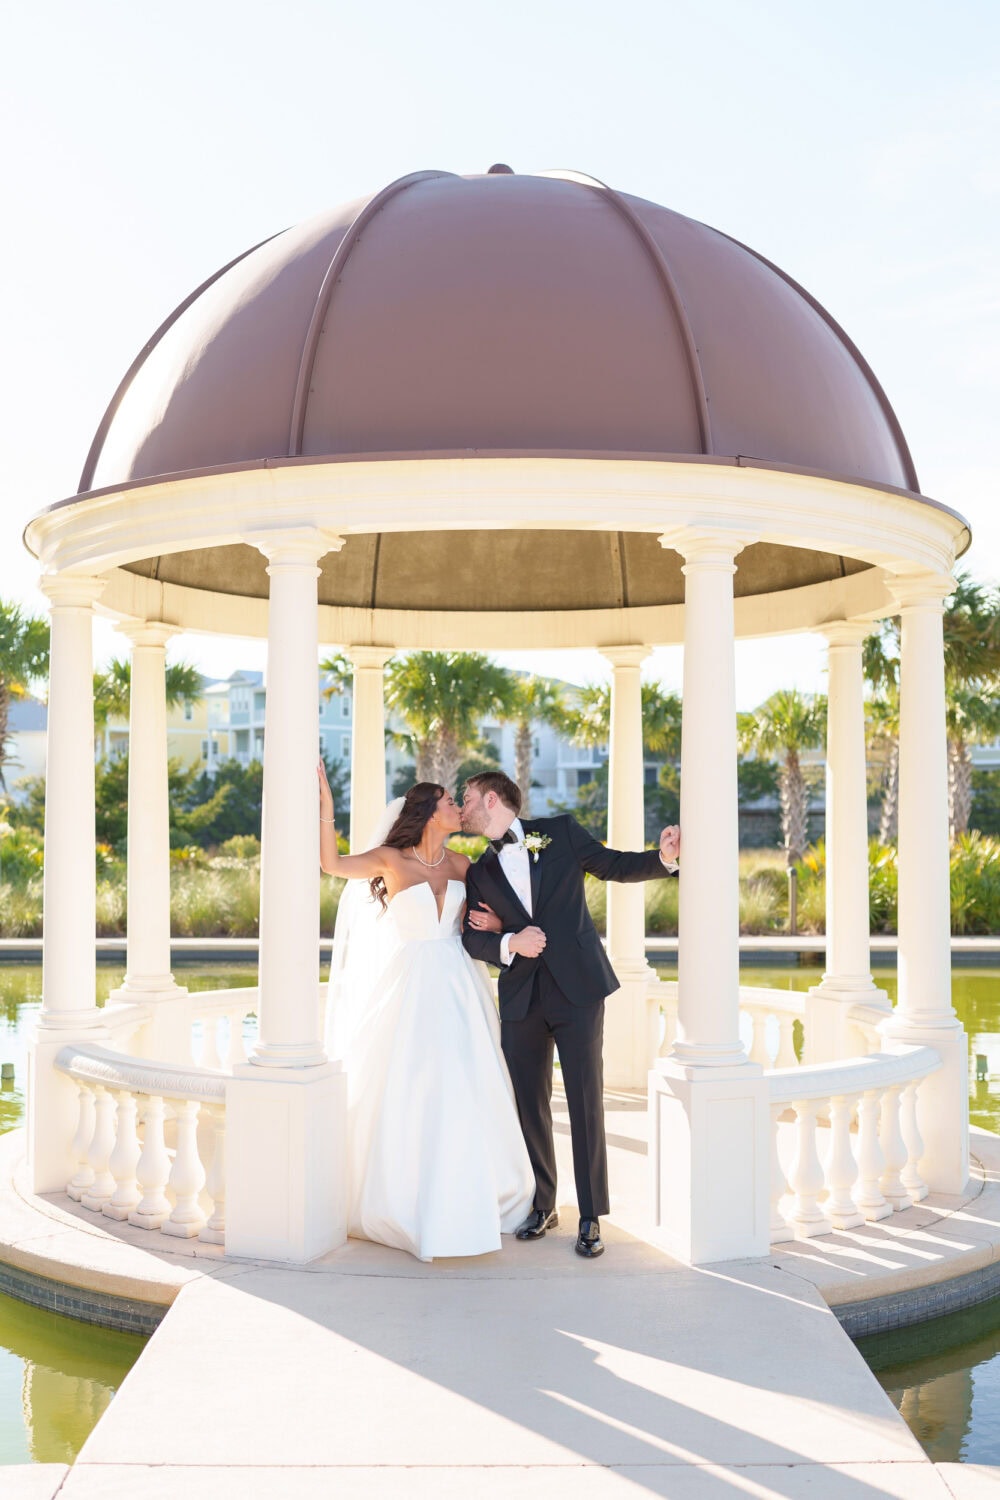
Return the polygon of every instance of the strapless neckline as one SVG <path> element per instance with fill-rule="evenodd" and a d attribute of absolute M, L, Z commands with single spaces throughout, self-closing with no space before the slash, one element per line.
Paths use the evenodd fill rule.
<path fill-rule="evenodd" d="M 423 888 L 429 891 L 433 900 L 437 916 L 437 921 L 439 928 L 443 920 L 447 903 L 448 889 L 451 885 L 458 885 L 464 888 L 465 882 L 454 878 L 448 878 L 441 906 L 438 907 L 437 897 L 429 881 L 425 880 L 416 882 L 399 890 L 389 903 L 389 907 L 393 906 L 400 897 L 408 892 L 418 890 Z"/>

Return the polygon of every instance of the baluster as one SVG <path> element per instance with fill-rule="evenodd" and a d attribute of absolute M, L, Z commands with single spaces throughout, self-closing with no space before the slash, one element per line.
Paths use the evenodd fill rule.
<path fill-rule="evenodd" d="M 247 1055 L 243 1035 L 244 1010 L 236 1010 L 228 1013 L 228 1023 L 229 1037 L 226 1058 L 226 1065 L 231 1071 L 235 1066 L 247 1063 Z"/>
<path fill-rule="evenodd" d="M 918 1080 L 908 1084 L 903 1091 L 901 1113 L 901 1127 L 907 1151 L 907 1161 L 902 1173 L 902 1181 L 913 1203 L 919 1202 L 928 1195 L 928 1187 L 919 1174 L 919 1163 L 924 1152 L 924 1144 L 919 1128 L 917 1095 L 920 1084 Z"/>
<path fill-rule="evenodd" d="M 96 1085 L 95 1126 L 87 1159 L 94 1175 L 90 1186 L 83 1192 L 79 1201 L 85 1207 L 94 1212 L 101 1212 L 105 1203 L 109 1201 L 115 1188 L 115 1181 L 109 1169 L 109 1159 L 115 1144 L 115 1102 L 110 1093 L 101 1085 Z"/>
<path fill-rule="evenodd" d="M 117 1221 L 126 1220 L 140 1197 L 135 1173 L 141 1152 L 136 1126 L 137 1104 L 135 1097 L 128 1091 L 118 1091 L 117 1126 L 117 1138 L 109 1160 L 109 1169 L 116 1186 L 109 1201 L 103 1204 L 102 1213 Z"/>
<path fill-rule="evenodd" d="M 900 1172 L 906 1165 L 908 1152 L 900 1127 L 900 1099 L 901 1085 L 885 1089 L 882 1099 L 880 1117 L 880 1142 L 885 1162 L 885 1168 L 880 1181 L 881 1192 L 894 1210 L 900 1211 L 911 1206 L 911 1198 L 900 1177 Z"/>
<path fill-rule="evenodd" d="M 202 1031 L 203 1039 L 201 1067 L 217 1069 L 221 1067 L 221 1059 L 218 1046 L 218 1017 L 213 1015 L 202 1019 Z"/>
<path fill-rule="evenodd" d="M 785 1107 L 782 1103 L 770 1106 L 771 1126 L 771 1164 L 770 1187 L 771 1214 L 770 1221 L 770 1243 L 775 1244 L 794 1239 L 793 1231 L 785 1218 L 780 1208 L 781 1201 L 789 1192 L 789 1186 L 781 1163 L 778 1147 L 780 1117 Z"/>
<path fill-rule="evenodd" d="M 89 1153 L 95 1126 L 95 1113 L 93 1089 L 81 1081 L 78 1085 L 79 1105 L 78 1122 L 71 1149 L 77 1168 L 67 1185 L 67 1194 L 73 1200 L 80 1201 L 84 1193 L 94 1181 L 94 1174 L 89 1162 Z"/>
<path fill-rule="evenodd" d="M 797 1125 L 796 1153 L 792 1168 L 791 1186 L 796 1198 L 791 1219 L 796 1239 L 829 1233 L 831 1226 L 818 1204 L 818 1198 L 824 1187 L 824 1175 L 816 1144 L 818 1101 L 803 1100 L 794 1102 Z"/>
<path fill-rule="evenodd" d="M 779 1033 L 779 1044 L 778 1051 L 774 1066 L 778 1068 L 793 1067 L 798 1065 L 798 1058 L 795 1051 L 794 1042 L 794 1017 L 780 1013 L 777 1018 Z"/>
<path fill-rule="evenodd" d="M 199 1236 L 200 1241 L 224 1246 L 225 1239 L 225 1113 L 223 1108 L 210 1108 L 205 1111 L 212 1128 L 212 1154 L 206 1182 L 206 1190 L 212 1201 L 213 1210 Z"/>
<path fill-rule="evenodd" d="M 170 1159 L 164 1142 L 164 1126 L 165 1110 L 162 1096 L 149 1096 L 146 1100 L 143 1117 L 144 1137 L 136 1173 L 137 1180 L 143 1194 L 138 1204 L 128 1215 L 129 1223 L 145 1229 L 159 1229 L 169 1215 L 171 1206 L 165 1192 L 170 1170 Z"/>
<path fill-rule="evenodd" d="M 879 1091 L 873 1090 L 863 1094 L 858 1107 L 858 1159 L 859 1183 L 854 1195 L 856 1205 L 863 1214 L 866 1221 L 873 1222 L 889 1217 L 893 1210 L 880 1190 L 880 1180 L 885 1164 L 879 1140 Z"/>
<path fill-rule="evenodd" d="M 750 1013 L 752 1028 L 752 1043 L 749 1055 L 750 1061 L 755 1062 L 765 1069 L 770 1069 L 772 1065 L 771 1055 L 767 1043 L 767 1028 L 768 1018 L 766 1014 L 755 1010 Z"/>
<path fill-rule="evenodd" d="M 200 1105 L 197 1101 L 185 1100 L 176 1106 L 177 1136 L 173 1166 L 170 1173 L 169 1184 L 175 1195 L 175 1206 L 162 1227 L 165 1234 L 188 1238 L 198 1235 L 206 1222 L 198 1201 L 200 1193 L 205 1184 L 206 1176 L 197 1148 L 197 1122 Z"/>
<path fill-rule="evenodd" d="M 824 1205 L 826 1213 L 833 1227 L 841 1230 L 856 1227 L 864 1222 L 864 1215 L 858 1209 L 852 1196 L 852 1186 L 859 1172 L 851 1146 L 850 1127 L 857 1101 L 856 1097 L 834 1097 L 830 1102 L 830 1142 L 825 1171 L 829 1195 Z"/>

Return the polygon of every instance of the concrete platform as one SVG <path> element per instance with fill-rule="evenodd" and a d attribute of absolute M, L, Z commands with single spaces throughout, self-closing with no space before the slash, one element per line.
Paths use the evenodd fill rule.
<path fill-rule="evenodd" d="M 356 1241 L 303 1270 L 228 1258 L 209 1248 L 111 1225 L 61 1201 L 31 1199 L 16 1171 L 17 1136 L 0 1142 L 0 1261 L 169 1310 L 57 1491 L 61 1500 L 108 1500 L 128 1496 L 294 1500 L 339 1494 L 356 1500 L 563 1495 L 598 1500 L 647 1494 L 685 1500 L 905 1497 L 909 1500 L 974 1500 L 1000 1492 L 1000 1474 L 931 1464 L 840 1326 L 828 1302 L 871 1304 L 878 1294 L 917 1291 L 994 1263 L 1000 1255 L 1000 1140 L 976 1133 L 981 1170 L 963 1201 L 932 1201 L 867 1229 L 779 1247 L 768 1259 L 692 1270 L 673 1261 L 657 1246 L 645 1221 L 645 1108 L 638 1095 L 607 1095 L 613 1200 L 604 1259 L 590 1264 L 573 1255 L 576 1209 L 566 1197 L 559 1229 L 537 1244 L 508 1243 L 495 1255 L 423 1265 L 398 1252 Z M 558 1112 L 561 1184 L 570 1192 L 568 1125 Z M 23 1492 L 4 1483 L 5 1500 Z"/>

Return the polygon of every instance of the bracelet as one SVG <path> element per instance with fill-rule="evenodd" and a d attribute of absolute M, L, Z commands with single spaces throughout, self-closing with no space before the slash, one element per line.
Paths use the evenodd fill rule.
<path fill-rule="evenodd" d="M 334 824 L 335 820 L 334 818 L 329 819 L 325 819 L 321 817 L 318 819 L 322 823 Z"/>

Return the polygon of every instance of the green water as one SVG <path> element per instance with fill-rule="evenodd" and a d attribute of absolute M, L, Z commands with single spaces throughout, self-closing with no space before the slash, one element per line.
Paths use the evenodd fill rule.
<path fill-rule="evenodd" d="M 109 1330 L 36 1308 L 0 1294 L 0 1465 L 54 1462 L 71 1463 L 146 1344 L 144 1337 Z M 41 968 L 35 965 L 0 966 L 0 1061 L 14 1063 L 15 1079 L 0 1086 L 0 1132 L 16 1127 L 22 1119 L 28 1029 L 41 1004 Z M 256 984 L 256 966 L 244 965 L 223 971 L 208 967 L 179 970 L 178 980 L 194 991 Z M 122 968 L 99 968 L 97 980 L 98 999 L 101 1004 L 124 977 Z"/>
<path fill-rule="evenodd" d="M 31 1308 L 0 1295 L 0 1463 L 71 1461 L 144 1346 L 142 1338 L 112 1332 Z M 927 1451 L 937 1461 L 1000 1463 L 1000 1301 L 899 1333 L 862 1341 L 861 1351 Z M 1000 1133 L 1000 968 L 958 968 L 953 973 L 953 1000 L 970 1038 L 970 1113 L 974 1123 Z M 22 1119 L 28 1026 L 40 1007 L 41 969 L 36 965 L 0 966 L 0 1061 L 15 1063 L 15 1079 L 0 1089 L 0 1132 L 16 1127 Z M 194 991 L 256 984 L 256 965 L 232 964 L 183 968 L 177 980 Z M 741 972 L 741 983 L 803 992 L 819 981 L 819 968 L 791 966 L 768 968 L 749 966 Z M 98 969 L 98 999 L 101 1004 L 124 976 L 121 968 Z M 875 981 L 895 1000 L 895 971 L 878 970 Z M 974 1077 L 974 1055 L 986 1057 L 989 1078 L 977 1084 Z M 675 970 L 662 969 L 664 978 L 676 978 Z"/>

